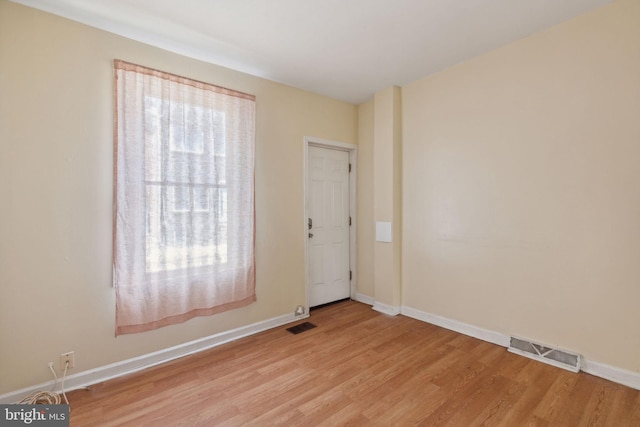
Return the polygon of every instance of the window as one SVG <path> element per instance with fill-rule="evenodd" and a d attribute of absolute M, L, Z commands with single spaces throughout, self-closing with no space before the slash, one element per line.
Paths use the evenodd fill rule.
<path fill-rule="evenodd" d="M 114 64 L 116 85 L 115 156 L 114 281 L 117 291 L 117 334 L 138 332 L 245 305 L 255 301 L 254 224 L 254 148 L 255 100 L 253 96 L 117 60 Z"/>
<path fill-rule="evenodd" d="M 147 196 L 146 259 L 146 272 L 154 272 L 210 265 L 227 260 L 227 241 L 226 212 L 210 207 L 210 195 L 226 194 L 225 112 L 187 103 L 176 103 L 147 95 L 144 100 L 145 109 L 146 143 L 145 163 L 147 169 L 145 179 Z M 163 131 L 166 127 L 168 138 L 163 138 Z M 191 248 L 187 253 L 184 248 Z"/>

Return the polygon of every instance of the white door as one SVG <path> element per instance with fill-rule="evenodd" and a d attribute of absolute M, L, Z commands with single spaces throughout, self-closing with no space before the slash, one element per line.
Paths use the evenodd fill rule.
<path fill-rule="evenodd" d="M 311 307 L 350 297 L 349 238 L 350 234 L 349 201 L 349 152 L 310 146 L 308 150 L 308 217 L 309 291 L 309 303 Z"/>

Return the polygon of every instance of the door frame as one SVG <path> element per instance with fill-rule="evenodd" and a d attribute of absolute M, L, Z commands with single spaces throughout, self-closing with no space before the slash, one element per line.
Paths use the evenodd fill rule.
<path fill-rule="evenodd" d="M 357 285 L 356 250 L 356 234 L 357 224 L 356 205 L 357 161 L 357 145 L 353 144 L 313 137 L 304 136 L 304 142 L 303 156 L 303 188 L 304 212 L 303 225 L 305 272 L 305 289 L 306 307 L 305 312 L 309 314 L 310 281 L 310 277 L 308 246 L 308 220 L 309 216 L 308 207 L 308 163 L 309 147 L 315 147 L 343 151 L 349 153 L 349 162 L 351 165 L 351 171 L 349 174 L 349 213 L 352 221 L 349 232 L 349 263 L 352 274 L 350 282 L 350 298 L 355 300 Z"/>

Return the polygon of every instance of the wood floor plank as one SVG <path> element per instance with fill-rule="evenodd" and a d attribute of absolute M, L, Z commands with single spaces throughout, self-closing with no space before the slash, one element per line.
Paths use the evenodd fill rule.
<path fill-rule="evenodd" d="M 640 412 L 634 409 L 640 405 L 640 397 L 635 390 L 625 387 L 616 387 L 614 398 L 613 397 L 614 403 L 607 414 L 606 425 L 613 425 L 623 427 L 635 426 L 640 425 Z M 626 414 L 634 414 L 636 419 L 627 417 Z"/>
<path fill-rule="evenodd" d="M 566 425 L 580 425 L 585 416 L 592 416 L 586 412 L 586 408 L 593 394 L 601 383 L 599 378 L 587 375 L 579 375 L 575 384 L 570 393 L 569 398 L 570 404 L 553 419 L 554 422 L 563 423 Z"/>
<path fill-rule="evenodd" d="M 613 404 L 614 404 L 613 399 L 615 392 L 615 387 L 608 382 L 604 381 L 599 384 L 591 391 L 589 399 L 584 409 L 580 423 L 584 425 L 595 426 L 604 426 L 609 425 L 606 420 L 611 411 Z"/>
<path fill-rule="evenodd" d="M 299 426 L 365 426 L 445 425 L 458 426 L 640 426 L 640 391 L 581 373 L 576 374 L 507 352 L 504 348 L 407 317 L 383 315 L 363 304 L 347 301 L 312 311 L 309 321 L 316 324 L 316 328 L 294 335 L 280 327 L 120 378 L 68 393 L 71 404 L 71 426 L 257 426 L 276 425 Z"/>
<path fill-rule="evenodd" d="M 469 427 L 476 426 L 489 426 L 496 425 L 506 418 L 506 414 L 510 413 L 515 402 L 517 402 L 525 389 L 524 385 L 514 382 L 509 382 L 505 389 L 496 395 L 495 399 L 477 412 L 469 423 Z"/>
<path fill-rule="evenodd" d="M 555 381 L 549 388 L 534 410 L 534 414 L 540 418 L 547 421 L 553 419 L 569 405 L 570 393 L 575 386 L 578 379 L 578 375 L 567 371 L 557 371 Z"/>

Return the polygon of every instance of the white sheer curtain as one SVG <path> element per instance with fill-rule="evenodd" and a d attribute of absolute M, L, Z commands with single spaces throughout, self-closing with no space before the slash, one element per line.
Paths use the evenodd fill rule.
<path fill-rule="evenodd" d="M 243 306 L 255 301 L 254 222 L 254 166 L 255 100 L 253 96 L 117 60 L 114 64 L 116 109 L 115 113 L 114 222 L 114 284 L 116 288 L 116 335 L 140 332 Z"/>

